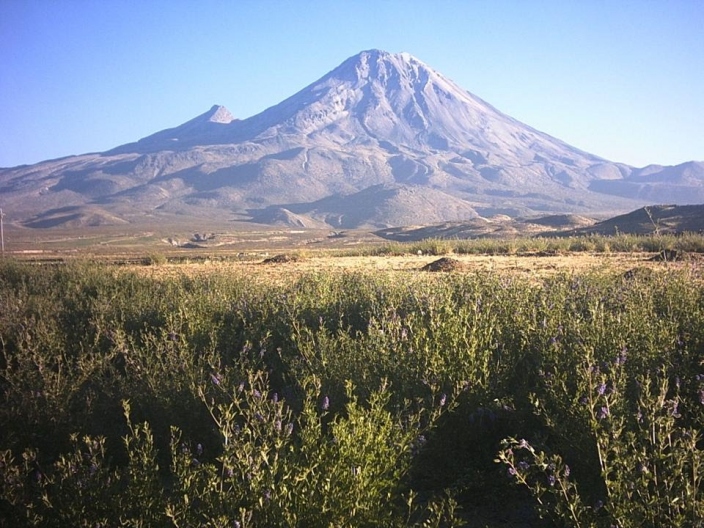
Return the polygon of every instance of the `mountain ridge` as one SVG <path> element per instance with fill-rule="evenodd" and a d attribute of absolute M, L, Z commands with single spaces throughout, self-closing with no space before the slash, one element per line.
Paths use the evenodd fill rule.
<path fill-rule="evenodd" d="M 407 53 L 366 50 L 354 56 L 293 95 L 249 118 L 236 120 L 226 108 L 215 104 L 206 112 L 182 124 L 101 153 L 62 158 L 28 166 L 0 170 L 0 193 L 27 225 L 35 225 L 38 217 L 56 218 L 61 207 L 101 207 L 101 221 L 137 222 L 140 215 L 178 214 L 204 216 L 214 215 L 261 220 L 326 223 L 332 226 L 384 228 L 399 222 L 421 224 L 503 214 L 514 216 L 562 213 L 626 212 L 651 203 L 656 196 L 675 203 L 704 203 L 704 163 L 694 161 L 668 167 L 652 165 L 640 169 L 592 155 L 509 117 Z M 263 214 L 278 207 L 292 214 Z"/>

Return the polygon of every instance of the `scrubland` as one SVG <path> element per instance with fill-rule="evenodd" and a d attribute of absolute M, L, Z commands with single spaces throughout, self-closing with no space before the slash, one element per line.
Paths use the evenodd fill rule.
<path fill-rule="evenodd" d="M 82 261 L 57 264 L 24 263 L 8 259 L 0 262 L 0 526 L 211 526 L 215 527 L 446 526 L 573 526 L 590 527 L 695 526 L 704 516 L 702 431 L 704 419 L 704 292 L 699 260 L 651 263 L 646 255 L 584 256 L 591 264 L 571 266 L 554 253 L 525 262 L 514 255 L 457 258 L 467 265 L 455 273 L 418 272 L 430 252 L 405 258 L 348 256 L 369 261 L 346 266 L 335 260 L 308 258 L 288 264 L 232 263 L 169 264 L 152 259 L 152 266 L 120 266 Z"/>

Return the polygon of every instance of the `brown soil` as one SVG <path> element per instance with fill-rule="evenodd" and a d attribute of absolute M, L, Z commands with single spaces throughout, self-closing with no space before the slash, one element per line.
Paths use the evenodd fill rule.
<path fill-rule="evenodd" d="M 261 263 L 266 264 L 278 264 L 299 262 L 302 259 L 296 255 L 280 254 L 266 259 Z"/>
<path fill-rule="evenodd" d="M 447 257 L 444 257 L 427 264 L 421 268 L 422 271 L 439 272 L 444 272 L 457 271 L 463 269 L 464 265 L 456 259 Z"/>

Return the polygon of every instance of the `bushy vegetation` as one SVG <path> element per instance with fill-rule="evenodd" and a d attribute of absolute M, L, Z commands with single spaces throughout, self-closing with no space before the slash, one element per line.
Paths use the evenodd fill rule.
<path fill-rule="evenodd" d="M 695 233 L 638 235 L 622 233 L 615 235 L 591 235 L 559 237 L 542 236 L 534 237 L 454 239 L 450 238 L 430 238 L 412 242 L 389 242 L 376 246 L 356 248 L 344 251 L 348 254 L 391 255 L 412 255 L 420 253 L 427 255 L 467 254 L 476 255 L 514 255 L 539 253 L 552 254 L 563 254 L 585 252 L 604 253 L 653 252 L 669 250 L 704 253 L 704 234 Z"/>
<path fill-rule="evenodd" d="M 221 271 L 199 276 L 146 277 L 126 270 L 92 264 L 33 266 L 7 261 L 0 266 L 0 526 L 323 526 L 460 526 L 488 509 L 528 503 L 554 526 L 694 526 L 704 515 L 701 485 L 704 410 L 704 289 L 691 270 L 623 275 L 606 271 L 528 280 L 493 274 L 313 273 L 271 285 Z"/>

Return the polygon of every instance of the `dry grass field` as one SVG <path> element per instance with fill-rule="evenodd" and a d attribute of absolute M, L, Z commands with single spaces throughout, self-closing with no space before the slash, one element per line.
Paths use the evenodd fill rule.
<path fill-rule="evenodd" d="M 451 273 L 494 272 L 519 278 L 540 279 L 550 275 L 603 271 L 626 274 L 632 270 L 652 270 L 656 272 L 677 269 L 690 271 L 693 278 L 702 278 L 701 259 L 678 262 L 660 262 L 653 259 L 654 255 L 650 253 L 607 254 L 599 253 L 574 253 L 560 256 L 511 255 L 454 255 L 443 257 L 425 255 L 387 256 L 339 256 L 323 254 L 297 258 L 285 262 L 266 263 L 265 259 L 236 261 L 208 259 L 148 266 L 140 265 L 130 265 L 125 268 L 154 277 L 166 277 L 185 274 L 201 276 L 216 272 L 243 275 L 253 282 L 284 282 L 295 279 L 304 274 L 323 272 L 384 272 L 404 274 L 428 274 L 424 267 L 443 258 L 452 260 Z"/>
<path fill-rule="evenodd" d="M 508 254 L 455 254 L 451 251 L 441 251 L 435 255 L 418 253 L 407 244 L 388 252 L 381 251 L 385 244 L 398 244 L 384 240 L 369 231 L 330 232 L 323 230 L 255 229 L 250 226 L 240 231 L 222 231 L 210 234 L 204 228 L 201 234 L 188 234 L 185 228 L 171 235 L 157 231 L 125 231 L 118 228 L 105 228 L 79 231 L 57 230 L 44 231 L 11 229 L 6 235 L 6 251 L 3 257 L 40 262 L 88 260 L 122 264 L 124 268 L 155 276 L 168 276 L 176 274 L 206 274 L 214 271 L 244 274 L 254 281 L 286 280 L 306 273 L 328 271 L 383 271 L 405 273 L 421 272 L 423 268 L 443 257 L 453 261 L 444 270 L 458 273 L 495 272 L 517 276 L 538 278 L 553 274 L 603 270 L 625 273 L 636 268 L 663 269 L 689 269 L 698 277 L 701 266 L 701 254 L 691 252 L 686 259 L 675 262 L 659 262 L 655 252 L 568 251 L 560 252 L 519 251 Z M 399 248 L 407 253 L 399 256 Z"/>

